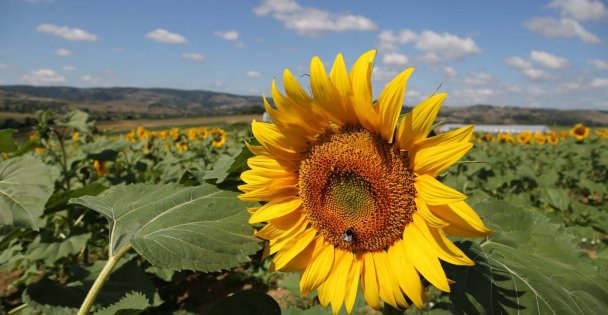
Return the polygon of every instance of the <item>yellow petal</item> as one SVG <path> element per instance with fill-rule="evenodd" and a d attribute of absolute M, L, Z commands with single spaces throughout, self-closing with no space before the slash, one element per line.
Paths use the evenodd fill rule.
<path fill-rule="evenodd" d="M 391 263 L 387 253 L 383 250 L 381 251 L 373 252 L 375 266 L 378 279 L 379 289 L 380 290 L 379 295 L 382 300 L 396 308 L 400 306 L 406 306 L 407 304 L 400 289 L 395 277 L 395 272 L 399 272 L 399 270 L 393 271 Z"/>
<path fill-rule="evenodd" d="M 288 69 L 284 69 L 283 82 L 285 91 L 288 97 L 289 98 L 300 104 L 307 104 L 312 102 L 312 100 L 308 94 L 304 90 L 300 85 L 297 80 Z"/>
<path fill-rule="evenodd" d="M 279 111 L 287 115 L 288 119 L 294 123 L 292 125 L 302 130 L 304 135 L 311 134 L 316 127 L 316 123 L 318 120 L 311 111 L 308 103 L 302 104 L 297 103 L 285 97 L 277 87 L 274 79 L 272 82 L 272 94 L 273 100 Z"/>
<path fill-rule="evenodd" d="M 450 234 L 463 237 L 482 237 L 492 234 L 494 231 L 486 227 L 481 219 L 475 211 L 465 202 L 461 201 L 462 202 L 457 202 L 446 205 L 440 205 L 429 207 L 432 212 L 449 223 L 449 226 L 445 228 L 445 231 Z"/>
<path fill-rule="evenodd" d="M 397 142 L 400 149 L 405 150 L 409 152 L 412 151 L 412 144 L 427 137 L 439 110 L 447 94 L 442 93 L 440 94 L 431 96 L 413 108 L 411 112 L 407 114 L 405 118 L 402 122 L 403 126 L 400 126 L 397 136 Z"/>
<path fill-rule="evenodd" d="M 285 250 L 278 252 L 275 256 L 273 260 L 277 269 L 280 269 L 286 265 L 290 261 L 307 247 L 314 238 L 316 233 L 316 230 L 312 228 L 309 228 L 296 239 L 294 239 L 287 245 Z"/>
<path fill-rule="evenodd" d="M 269 156 L 263 155 L 259 155 L 249 158 L 247 161 L 248 166 L 252 169 L 258 168 L 271 170 L 269 169 L 278 170 L 284 170 L 286 169 L 284 165 L 280 164 L 277 160 Z"/>
<path fill-rule="evenodd" d="M 360 56 L 354 64 L 351 70 L 350 75 L 350 80 L 351 80 L 355 97 L 363 101 L 368 104 L 372 104 L 372 94 L 371 77 L 373 65 L 376 54 L 376 50 L 370 50 Z"/>
<path fill-rule="evenodd" d="M 445 185 L 437 180 L 433 177 L 425 174 L 426 175 L 420 175 L 415 178 L 415 186 L 417 194 L 427 205 L 435 205 L 446 204 L 465 200 L 467 196 Z"/>
<path fill-rule="evenodd" d="M 300 289 L 302 296 L 306 296 L 313 290 L 326 281 L 329 274 L 333 267 L 335 254 L 334 253 L 334 246 L 324 241 L 322 237 L 317 237 L 313 257 L 302 274 L 300 281 Z"/>
<path fill-rule="evenodd" d="M 346 67 L 342 54 L 338 54 L 335 60 L 332 68 L 330 72 L 330 77 L 338 92 L 342 97 L 343 100 L 348 100 L 354 96 L 352 86 Z M 349 107 L 353 106 L 349 104 L 343 103 L 344 108 L 343 109 L 346 116 L 344 121 L 351 123 L 358 121 L 354 112 L 354 111 L 349 108 L 346 108 L 346 104 Z"/>
<path fill-rule="evenodd" d="M 314 99 L 336 122 L 341 123 L 345 122 L 346 116 L 341 97 L 336 88 L 327 75 L 322 62 L 318 57 L 314 57 L 311 62 L 310 68 L 311 74 L 310 80 L 312 93 L 313 93 Z"/>
<path fill-rule="evenodd" d="M 353 259 L 353 263 L 347 280 L 347 284 L 345 297 L 345 301 L 344 301 L 347 313 L 351 313 L 356 299 L 358 288 L 359 279 L 361 275 L 362 261 L 360 255 L 354 255 Z"/>
<path fill-rule="evenodd" d="M 380 305 L 379 294 L 379 287 L 378 280 L 372 254 L 370 253 L 363 254 L 362 280 L 362 287 L 365 299 L 370 306 L 375 309 L 379 309 Z"/>
<path fill-rule="evenodd" d="M 439 228 L 443 228 L 449 225 L 449 223 L 434 215 L 429 209 L 425 202 L 421 200 L 422 199 L 416 197 L 415 200 L 417 211 L 418 214 L 430 225 Z"/>
<path fill-rule="evenodd" d="M 277 239 L 289 234 L 300 225 L 304 223 L 306 220 L 305 216 L 301 215 L 290 215 L 271 220 L 262 228 L 255 233 L 255 236 L 265 239 L 269 240 L 273 239 Z"/>
<path fill-rule="evenodd" d="M 449 263 L 456 265 L 460 265 L 473 266 L 475 263 L 469 258 L 455 245 L 445 236 L 442 230 L 434 228 L 429 228 L 430 233 L 437 245 L 435 249 L 438 249 L 438 257 L 443 260 Z"/>
<path fill-rule="evenodd" d="M 256 139 L 274 156 L 278 156 L 285 159 L 294 160 L 299 158 L 299 152 L 304 152 L 306 148 L 306 143 L 296 143 L 286 135 L 280 132 L 274 124 L 252 121 L 252 131 Z"/>
<path fill-rule="evenodd" d="M 469 142 L 473 135 L 474 130 L 474 126 L 470 125 L 470 126 L 463 127 L 458 129 L 447 132 L 442 133 L 438 135 L 431 137 L 422 139 L 414 143 L 412 150 L 416 151 L 423 147 L 431 147 L 443 144 L 451 143 L 464 142 Z"/>
<path fill-rule="evenodd" d="M 429 243 L 415 224 L 410 224 L 406 226 L 403 237 L 405 250 L 406 255 L 412 258 L 412 262 L 417 270 L 432 284 L 439 289 L 446 292 L 451 291 L 444 271 L 434 251 L 430 247 Z"/>
<path fill-rule="evenodd" d="M 327 281 L 327 289 L 330 293 L 330 301 L 334 315 L 338 313 L 343 303 L 346 292 L 348 274 L 352 265 L 353 259 L 353 254 L 344 250 L 336 249 L 336 260 L 332 271 Z"/>
<path fill-rule="evenodd" d="M 375 110 L 372 104 L 361 100 L 360 98 L 351 97 L 350 101 L 353 107 L 354 113 L 357 119 L 364 128 L 374 131 L 379 130 L 378 125 L 378 115 Z"/>
<path fill-rule="evenodd" d="M 473 144 L 469 142 L 456 142 L 427 147 L 423 147 L 416 151 L 414 153 L 410 160 L 411 168 L 418 174 L 427 174 L 433 176 L 437 176 L 455 163 L 473 147 Z"/>
<path fill-rule="evenodd" d="M 424 294 L 421 280 L 419 275 L 414 266 L 406 255 L 403 244 L 403 240 L 400 240 L 388 249 L 388 254 L 394 270 L 399 270 L 394 275 L 401 289 L 418 308 L 423 308 L 423 298 Z"/>
<path fill-rule="evenodd" d="M 295 257 L 280 270 L 282 272 L 287 272 L 302 271 L 308 266 L 311 261 L 313 254 L 315 248 L 316 242 L 313 241 L 300 253 Z"/>
<path fill-rule="evenodd" d="M 414 69 L 413 68 L 409 68 L 396 77 L 388 84 L 380 95 L 377 102 L 376 111 L 379 115 L 379 124 L 382 137 L 390 143 L 392 143 L 397 121 L 403 106 L 403 102 L 407 81 Z"/>
<path fill-rule="evenodd" d="M 271 201 L 263 206 L 250 217 L 249 223 L 252 224 L 256 223 L 263 222 L 283 216 L 291 213 L 299 209 L 302 203 L 302 199 L 298 197 L 294 196 L 289 196 L 281 198 Z"/>

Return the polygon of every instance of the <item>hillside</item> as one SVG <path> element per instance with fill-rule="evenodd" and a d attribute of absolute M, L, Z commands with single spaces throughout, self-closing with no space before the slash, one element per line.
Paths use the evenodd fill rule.
<path fill-rule="evenodd" d="M 80 109 L 89 112 L 96 120 L 108 120 L 154 118 L 202 117 L 209 116 L 247 114 L 258 114 L 263 112 L 262 98 L 258 96 L 246 96 L 198 90 L 183 90 L 160 88 L 136 88 L 130 87 L 98 88 L 46 87 L 16 85 L 12 86 L 0 86 L 0 113 L 0 118 L 13 119 L 22 113 L 30 114 L 39 109 L 51 109 L 57 112 L 65 112 L 75 109 Z M 537 108 L 499 107 L 487 105 L 476 105 L 468 107 L 443 107 L 438 117 L 446 122 L 486 124 L 536 124 L 568 126 L 580 122 L 590 126 L 608 126 L 608 111 L 592 110 L 562 110 Z M 9 125 L 0 121 L 5 127 Z"/>

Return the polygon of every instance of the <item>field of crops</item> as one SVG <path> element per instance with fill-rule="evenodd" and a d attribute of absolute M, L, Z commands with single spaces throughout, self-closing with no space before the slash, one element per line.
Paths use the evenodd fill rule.
<path fill-rule="evenodd" d="M 263 224 L 249 225 L 248 209 L 257 205 L 238 199 L 241 173 L 249 168 L 246 160 L 253 155 L 245 143 L 254 141 L 248 124 L 150 130 L 140 127 L 122 135 L 109 135 L 99 130 L 84 112 L 72 112 L 63 116 L 40 111 L 36 127 L 26 140 L 14 141 L 13 130 L 0 130 L 0 294 L 0 314 L 73 314 L 77 312 L 103 314 L 331 314 L 331 308 L 322 308 L 315 292 L 300 296 L 299 273 L 272 272 L 270 260 L 263 252 L 263 241 L 253 235 Z M 352 314 L 439 314 L 454 313 L 593 314 L 607 308 L 608 295 L 608 130 L 576 126 L 568 132 L 543 134 L 476 134 L 474 147 L 467 156 L 438 177 L 440 181 L 468 195 L 468 201 L 494 233 L 488 237 L 472 239 L 449 238 L 475 262 L 475 266 L 457 266 L 442 262 L 450 282 L 451 293 L 441 292 L 425 281 L 428 297 L 423 308 L 394 309 L 387 304 L 376 311 L 366 304 L 362 291 L 357 294 Z"/>

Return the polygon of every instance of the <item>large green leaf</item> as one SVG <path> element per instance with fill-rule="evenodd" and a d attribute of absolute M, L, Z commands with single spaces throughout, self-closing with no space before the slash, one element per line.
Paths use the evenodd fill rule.
<path fill-rule="evenodd" d="M 138 292 L 129 293 L 118 302 L 100 310 L 94 313 L 96 315 L 135 315 L 139 314 L 144 311 L 151 306 L 146 296 Z"/>
<path fill-rule="evenodd" d="M 250 260 L 248 256 L 253 254 L 260 248 L 247 221 L 249 216 L 245 210 L 247 205 L 238 199 L 236 192 L 221 190 L 211 184 L 189 187 L 174 185 L 141 185 L 117 186 L 98 197 L 86 196 L 72 200 L 69 202 L 83 205 L 104 215 L 110 223 L 110 244 L 112 252 L 116 253 L 122 247 L 130 243 L 136 251 L 157 267 L 178 270 L 188 269 L 209 272 L 233 267 Z"/>
<path fill-rule="evenodd" d="M 66 207 L 68 202 L 71 198 L 75 198 L 87 195 L 97 195 L 108 188 L 102 184 L 98 183 L 92 183 L 82 187 L 68 191 L 62 191 L 54 193 L 48 200 L 45 206 L 44 214 L 47 214 L 62 210 Z"/>
<path fill-rule="evenodd" d="M 91 233 L 84 233 L 86 234 L 75 235 L 62 240 L 58 240 L 49 242 L 42 242 L 39 237 L 28 247 L 28 259 L 35 260 L 43 260 L 47 266 L 51 266 L 56 261 L 61 258 L 76 254 L 81 251 L 91 237 Z"/>
<path fill-rule="evenodd" d="M 447 266 L 448 277 L 456 281 L 451 287 L 450 297 L 454 312 L 471 314 L 492 313 L 559 314 L 599 314 L 608 309 L 608 282 L 600 276 L 597 270 L 576 246 L 572 236 L 566 233 L 562 227 L 550 223 L 548 218 L 538 212 L 526 210 L 500 201 L 493 200 L 475 207 L 479 209 L 488 209 L 492 214 L 488 224 L 497 232 L 477 243 L 467 242 L 457 243 L 477 264 L 472 267 L 461 267 Z"/>
<path fill-rule="evenodd" d="M 56 123 L 57 125 L 72 128 L 82 132 L 86 132 L 90 130 L 93 124 L 92 122 L 87 122 L 89 116 L 86 112 L 75 110 L 65 114 L 61 120 L 57 120 Z"/>
<path fill-rule="evenodd" d="M 25 156 L 13 158 L 0 163 L 0 225 L 11 225 L 28 226 L 35 230 L 38 230 L 37 218 L 43 213 L 45 204 L 53 192 L 55 179 L 58 177 L 57 171 L 34 158 Z"/>
<path fill-rule="evenodd" d="M 90 266 L 74 266 L 70 268 L 73 275 L 69 284 L 62 285 L 52 280 L 44 278 L 28 286 L 22 296 L 24 302 L 34 310 L 41 311 L 45 314 L 74 314 L 81 305 L 88 291 L 106 262 L 101 259 Z M 96 306 L 104 307 L 118 302 L 130 293 L 137 292 L 141 295 L 152 305 L 158 304 L 160 299 L 153 284 L 134 261 L 128 261 L 121 265 L 111 274 L 95 301 Z"/>
<path fill-rule="evenodd" d="M 91 143 L 86 144 L 81 147 L 81 151 L 89 158 L 97 160 L 104 160 L 102 161 L 114 160 L 118 154 L 118 152 L 129 147 L 132 143 L 122 140 L 113 140 L 105 138 L 101 138 Z"/>

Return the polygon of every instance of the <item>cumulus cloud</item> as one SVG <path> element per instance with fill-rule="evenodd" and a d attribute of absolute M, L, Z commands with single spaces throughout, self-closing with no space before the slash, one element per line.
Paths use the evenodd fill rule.
<path fill-rule="evenodd" d="M 261 74 L 259 72 L 252 70 L 245 72 L 245 76 L 248 78 L 257 78 L 261 77 Z"/>
<path fill-rule="evenodd" d="M 465 78 L 464 83 L 468 85 L 483 85 L 487 84 L 492 81 L 492 76 L 486 73 L 482 72 L 477 72 L 479 73 L 473 73 L 469 75 L 469 76 Z"/>
<path fill-rule="evenodd" d="M 496 90 L 488 88 L 471 89 L 467 89 L 457 90 L 453 93 L 455 102 L 468 105 L 488 103 L 492 103 L 493 101 L 499 94 Z"/>
<path fill-rule="evenodd" d="M 524 22 L 524 26 L 530 30 L 548 38 L 571 38 L 575 37 L 578 38 L 585 43 L 592 44 L 598 44 L 602 43 L 600 38 L 586 30 L 581 24 L 574 20 L 567 18 L 562 18 L 559 20 L 549 17 L 535 17 Z"/>
<path fill-rule="evenodd" d="M 99 82 L 98 78 L 95 77 L 88 74 L 81 76 L 81 80 L 90 84 L 97 84 Z"/>
<path fill-rule="evenodd" d="M 506 59 L 505 62 L 508 65 L 516 69 L 530 80 L 535 80 L 548 79 L 550 76 L 542 70 L 537 68 L 534 68 L 530 62 L 519 57 L 515 56 L 511 56 Z"/>
<path fill-rule="evenodd" d="M 591 87 L 596 88 L 607 88 L 608 90 L 608 78 L 594 78 L 591 82 Z"/>
<path fill-rule="evenodd" d="M 558 69 L 563 68 L 569 66 L 569 62 L 564 58 L 558 57 L 547 52 L 533 50 L 530 53 L 530 58 L 534 61 L 548 68 Z"/>
<path fill-rule="evenodd" d="M 405 66 L 409 61 L 409 60 L 408 56 L 398 53 L 389 53 L 384 55 L 382 59 L 382 63 L 388 65 L 401 66 Z"/>
<path fill-rule="evenodd" d="M 599 20 L 608 18 L 608 10 L 602 1 L 596 0 L 555 0 L 550 3 L 549 7 L 560 10 L 561 14 L 579 21 L 594 20 Z"/>
<path fill-rule="evenodd" d="M 62 57 L 67 57 L 73 55 L 73 53 L 67 49 L 62 48 L 55 50 L 55 55 Z"/>
<path fill-rule="evenodd" d="M 56 70 L 43 68 L 43 69 L 34 70 L 27 74 L 22 76 L 21 79 L 26 82 L 33 85 L 50 85 L 62 83 L 66 82 L 66 78 L 54 71 Z"/>
<path fill-rule="evenodd" d="M 65 26 L 56 26 L 58 25 L 44 23 L 39 25 L 36 29 L 37 31 L 61 37 L 69 41 L 90 41 L 94 42 L 97 41 L 97 36 L 84 30 L 77 28 L 72 28 Z"/>
<path fill-rule="evenodd" d="M 231 30 L 227 31 L 215 31 L 213 34 L 227 41 L 235 41 L 239 39 L 239 32 L 235 30 Z"/>
<path fill-rule="evenodd" d="M 456 70 L 453 67 L 449 66 L 445 66 L 443 69 L 444 73 L 449 77 L 456 77 L 458 74 Z"/>
<path fill-rule="evenodd" d="M 372 80 L 381 82 L 385 82 L 390 80 L 396 76 L 398 74 L 397 71 L 392 68 L 383 67 L 379 66 L 374 66 L 372 70 Z"/>
<path fill-rule="evenodd" d="M 370 19 L 363 16 L 346 13 L 335 13 L 312 7 L 305 7 L 301 6 L 294 0 L 264 0 L 261 6 L 254 9 L 254 13 L 258 16 L 265 16 L 270 14 L 277 20 L 283 22 L 285 28 L 294 30 L 298 35 L 309 36 L 317 36 L 326 32 L 359 31 L 373 31 L 377 29 L 377 25 Z"/>
<path fill-rule="evenodd" d="M 471 37 L 463 38 L 446 32 L 440 33 L 428 30 L 425 30 L 419 33 L 408 29 L 404 29 L 396 33 L 394 31 L 386 30 L 382 31 L 378 36 L 379 42 L 378 46 L 382 49 L 393 51 L 397 49 L 399 45 L 409 44 L 413 44 L 416 49 L 425 52 L 424 60 L 432 62 L 447 59 L 452 59 L 456 60 L 461 59 L 468 55 L 480 53 L 481 49 L 477 45 Z"/>
<path fill-rule="evenodd" d="M 169 31 L 161 28 L 159 28 L 146 34 L 145 37 L 151 40 L 162 43 L 169 44 L 183 44 L 187 43 L 186 38 L 182 35 L 175 33 Z"/>
<path fill-rule="evenodd" d="M 600 70 L 608 70 L 608 60 L 593 59 L 588 61 L 590 63 L 597 67 Z"/>
<path fill-rule="evenodd" d="M 71 72 L 79 70 L 76 67 L 72 66 L 64 66 L 63 65 L 62 70 L 66 72 Z"/>
<path fill-rule="evenodd" d="M 197 62 L 202 62 L 204 58 L 204 57 L 202 54 L 190 52 L 185 52 L 187 53 L 182 53 L 181 56 L 182 59 L 189 60 Z"/>

